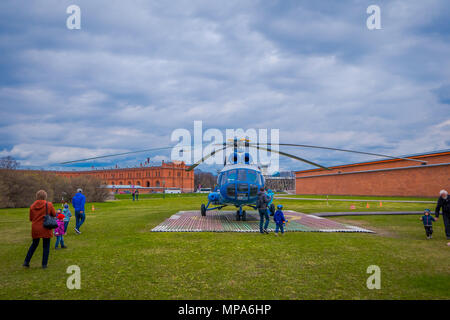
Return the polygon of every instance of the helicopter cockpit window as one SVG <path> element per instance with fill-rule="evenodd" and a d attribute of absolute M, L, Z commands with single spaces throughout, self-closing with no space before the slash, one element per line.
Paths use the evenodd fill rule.
<path fill-rule="evenodd" d="M 245 181 L 247 178 L 247 170 L 243 169 L 239 169 L 238 172 L 238 180 L 241 181 Z"/>
<path fill-rule="evenodd" d="M 222 179 L 223 183 L 232 183 L 236 181 L 237 179 L 237 170 L 231 170 L 227 172 L 225 172 L 223 177 Z M 226 175 L 226 180 L 225 177 L 225 173 Z"/>
<path fill-rule="evenodd" d="M 259 181 L 259 177 L 256 171 L 251 171 L 250 169 L 247 173 L 247 179 L 249 182 L 250 183 L 255 183 L 259 184 L 260 183 Z"/>
<path fill-rule="evenodd" d="M 257 196 L 258 190 L 258 186 L 256 185 L 250 185 L 250 197 L 254 197 Z"/>

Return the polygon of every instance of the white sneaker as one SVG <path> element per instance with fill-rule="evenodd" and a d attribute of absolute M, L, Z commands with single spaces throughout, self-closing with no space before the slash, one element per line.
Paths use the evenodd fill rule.
<path fill-rule="evenodd" d="M 74 229 L 77 234 L 81 234 L 81 232 L 76 228 Z"/>

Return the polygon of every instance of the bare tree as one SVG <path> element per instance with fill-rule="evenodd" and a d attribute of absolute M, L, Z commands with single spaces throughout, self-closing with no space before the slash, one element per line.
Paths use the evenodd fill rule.
<path fill-rule="evenodd" d="M 195 170 L 194 173 L 194 182 L 195 188 L 198 188 L 200 184 L 202 188 L 214 188 L 214 187 L 216 183 L 217 177 L 212 174 L 213 173 L 208 172 L 204 172 L 200 170 Z"/>
<path fill-rule="evenodd" d="M 87 202 L 102 202 L 106 200 L 109 195 L 108 190 L 102 186 L 101 180 L 95 177 L 83 176 L 72 178 L 62 177 L 50 172 L 37 171 L 4 170 L 0 170 L 0 208 L 15 207 L 26 207 L 34 203 L 36 191 L 42 189 L 46 190 L 48 195 L 48 200 L 55 203 L 66 202 L 70 202 L 75 193 L 77 188 L 81 187 L 86 195 Z"/>
<path fill-rule="evenodd" d="M 18 168 L 20 164 L 20 163 L 16 161 L 13 157 L 9 156 L 4 157 L 0 158 L 0 169 L 14 170 Z"/>

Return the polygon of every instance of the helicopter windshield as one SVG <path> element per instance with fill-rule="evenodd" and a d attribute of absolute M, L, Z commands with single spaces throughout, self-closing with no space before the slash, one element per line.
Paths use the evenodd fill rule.
<path fill-rule="evenodd" d="M 247 182 L 251 184 L 262 184 L 261 175 L 259 172 L 253 170 L 243 169 L 233 169 L 235 170 L 230 170 L 222 173 L 219 177 L 218 180 L 218 184 L 221 186 L 229 183 L 233 183 L 237 181 L 243 181 Z"/>
<path fill-rule="evenodd" d="M 244 181 L 248 178 L 247 177 L 246 171 L 248 170 L 240 169 L 238 171 L 238 180 L 240 181 Z"/>
<path fill-rule="evenodd" d="M 247 173 L 247 179 L 249 183 L 253 183 L 260 184 L 259 178 L 259 174 L 255 171 L 249 170 Z"/>
<path fill-rule="evenodd" d="M 236 181 L 238 175 L 237 170 L 231 170 L 224 173 L 222 179 L 222 184 L 227 183 L 232 183 Z"/>

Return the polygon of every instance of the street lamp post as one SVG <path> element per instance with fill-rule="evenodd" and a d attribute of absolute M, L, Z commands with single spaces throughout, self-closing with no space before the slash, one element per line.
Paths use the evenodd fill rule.
<path fill-rule="evenodd" d="M 165 180 L 163 180 L 163 199 L 165 199 Z"/>

